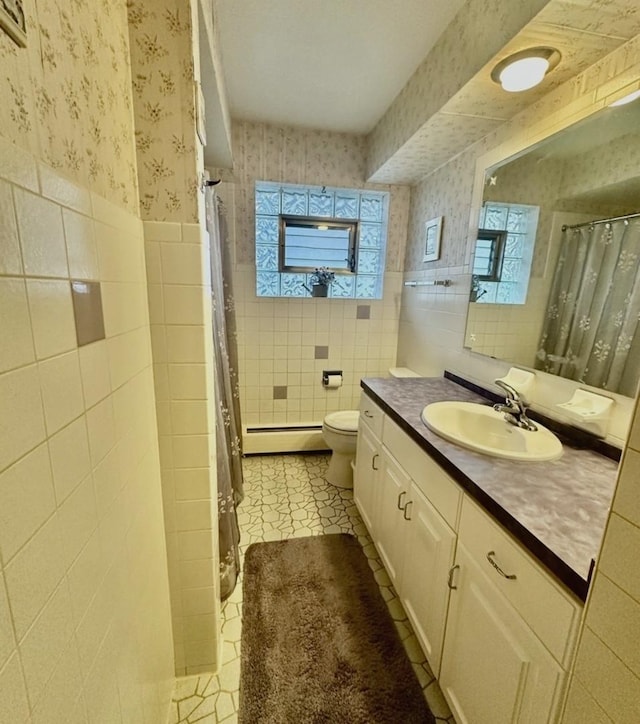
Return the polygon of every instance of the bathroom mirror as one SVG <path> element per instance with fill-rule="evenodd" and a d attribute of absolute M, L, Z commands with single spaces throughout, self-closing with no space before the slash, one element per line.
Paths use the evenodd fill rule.
<path fill-rule="evenodd" d="M 640 309 L 640 99 L 626 105 L 606 108 L 511 158 L 486 170 L 465 337 L 465 347 L 475 352 L 577 381 L 634 398 L 640 372 L 640 333 L 637 329 Z M 500 267 L 489 267 L 491 251 L 500 254 Z"/>

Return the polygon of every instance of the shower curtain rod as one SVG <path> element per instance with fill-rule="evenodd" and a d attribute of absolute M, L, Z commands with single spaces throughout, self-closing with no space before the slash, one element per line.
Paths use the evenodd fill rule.
<path fill-rule="evenodd" d="M 580 223 L 582 224 L 568 225 L 564 225 L 561 227 L 563 232 L 569 229 L 575 229 L 587 226 L 591 226 L 596 224 L 607 223 L 616 221 L 620 220 L 624 220 L 633 218 L 640 217 L 640 212 L 636 213 L 610 218 Z"/>

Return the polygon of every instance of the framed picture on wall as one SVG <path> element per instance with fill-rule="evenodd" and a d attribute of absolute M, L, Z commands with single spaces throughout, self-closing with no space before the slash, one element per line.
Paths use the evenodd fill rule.
<path fill-rule="evenodd" d="M 442 232 L 443 216 L 429 220 L 425 224 L 425 237 L 423 262 L 438 260 L 440 256 L 441 232 Z"/>
<path fill-rule="evenodd" d="M 23 0 L 0 0 L 0 28 L 8 34 L 16 44 L 22 47 L 26 47 L 26 23 L 23 4 Z"/>

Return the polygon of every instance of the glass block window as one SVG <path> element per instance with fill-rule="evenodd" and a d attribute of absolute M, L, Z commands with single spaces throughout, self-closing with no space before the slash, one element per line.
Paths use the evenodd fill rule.
<path fill-rule="evenodd" d="M 504 239 L 501 251 L 501 262 L 498 272 L 499 278 L 494 281 L 483 280 L 481 271 L 487 265 L 489 254 L 489 247 L 486 240 L 476 246 L 476 257 L 473 265 L 475 301 L 479 303 L 508 304 L 524 304 L 526 301 L 536 235 L 539 212 L 539 207 L 535 206 L 486 202 L 480 216 L 479 225 L 481 229 L 498 232 Z"/>
<path fill-rule="evenodd" d="M 310 297 L 310 275 L 301 269 L 279 271 L 279 233 L 281 217 L 313 217 L 341 222 L 350 221 L 357 222 L 358 230 L 354 268 L 353 259 L 344 265 L 344 271 L 330 258 L 325 259 L 318 251 L 318 257 L 307 259 L 310 267 L 332 266 L 337 269 L 335 281 L 329 286 L 329 297 L 338 298 L 373 299 L 382 297 L 387 231 L 389 196 L 388 192 L 377 192 L 366 190 L 256 182 L 255 201 L 256 296 L 285 297 Z M 299 263 L 290 266 L 303 266 Z"/>

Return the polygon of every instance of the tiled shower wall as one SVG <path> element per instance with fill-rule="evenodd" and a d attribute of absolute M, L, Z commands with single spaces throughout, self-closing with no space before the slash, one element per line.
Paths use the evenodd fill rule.
<path fill-rule="evenodd" d="M 408 365 L 425 374 L 440 375 L 445 367 L 485 385 L 508 369 L 507 364 L 462 350 L 470 279 L 470 241 L 477 225 L 479 208 L 473 208 L 473 190 L 477 159 L 499 145 L 504 158 L 560 128 L 569 117 L 579 121 L 592 107 L 605 107 L 607 94 L 637 79 L 640 56 L 640 37 L 636 37 L 569 83 L 565 84 L 496 132 L 425 179 L 413 189 L 405 270 L 407 279 L 452 278 L 453 286 L 407 288 L 404 293 L 399 338 L 398 363 Z M 640 425 L 637 412 L 621 469 L 619 484 L 605 538 L 573 674 L 563 724 L 585 722 L 631 722 L 640 719 L 640 669 L 637 652 L 640 648 L 640 583 L 637 562 L 640 551 L 639 475 L 640 463 Z M 445 216 L 441 261 L 422 267 L 418 247 L 413 241 L 425 220 L 441 214 Z M 553 413 L 553 403 L 568 399 L 575 385 L 565 380 L 541 374 L 535 392 L 536 405 Z M 624 447 L 628 423 L 635 405 L 631 399 L 618 397 L 610 431 L 611 439 Z"/>
<path fill-rule="evenodd" d="M 218 565 L 214 414 L 213 405 L 213 342 L 211 330 L 210 277 L 208 237 L 197 224 L 144 222 L 146 259 L 149 285 L 149 304 L 164 506 L 175 652 L 176 674 L 183 675 L 215 670 L 218 661 L 220 613 Z"/>
<path fill-rule="evenodd" d="M 145 242 L 162 481 L 171 599 L 176 675 L 215 671 L 219 658 L 220 607 L 218 585 L 217 511 L 213 401 L 213 342 L 211 332 L 210 285 L 208 237 L 203 236 L 203 198 L 195 182 L 203 168 L 202 147 L 196 134 L 194 80 L 199 77 L 197 1 L 159 0 L 151 4 L 134 0 L 127 5 L 128 10 L 141 215 L 145 222 Z"/>
<path fill-rule="evenodd" d="M 235 254 L 234 279 L 238 329 L 239 363 L 243 424 L 251 426 L 276 424 L 321 422 L 327 411 L 358 408 L 361 376 L 384 376 L 395 363 L 403 256 L 407 228 L 409 187 L 365 184 L 365 137 L 361 136 L 307 130 L 237 121 L 233 126 L 233 136 L 235 165 L 233 171 L 219 171 L 224 182 L 218 188 L 227 210 L 230 243 Z M 255 294 L 255 276 L 254 185 L 256 180 L 384 190 L 390 192 L 388 232 L 383 300 L 351 300 L 299 298 L 258 298 Z M 320 383 L 324 369 L 344 371 L 344 384 L 339 390 L 325 390 Z"/>
<path fill-rule="evenodd" d="M 173 656 L 145 273 L 142 225 L 137 217 L 64 178 L 11 143 L 0 140 L 0 337 L 5 341 L 0 350 L 0 719 L 4 722 L 61 723 L 123 721 L 157 724 L 166 718 L 173 682 Z M 97 280 L 101 285 L 106 338 L 78 348 L 69 280 Z"/>

